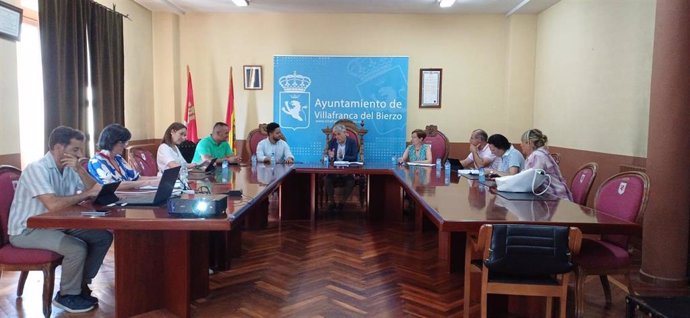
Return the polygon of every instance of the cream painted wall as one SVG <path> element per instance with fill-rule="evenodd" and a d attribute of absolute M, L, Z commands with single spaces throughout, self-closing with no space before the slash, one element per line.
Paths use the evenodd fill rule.
<path fill-rule="evenodd" d="M 538 16 L 535 82 L 534 126 L 542 129 L 549 137 L 551 144 L 556 146 L 632 156 L 646 157 L 651 74 L 656 1 L 652 0 L 563 0 Z"/>
<path fill-rule="evenodd" d="M 18 89 L 17 76 L 17 47 L 15 42 L 4 39 L 0 39 L 0 70 L 0 110 L 2 114 L 0 117 L 0 125 L 3 129 L 3 133 L 2 142 L 0 142 L 0 155 L 9 154 L 15 154 L 20 152 L 19 133 Z M 17 5 L 19 0 L 8 0 L 10 4 Z"/>
<path fill-rule="evenodd" d="M 224 121 L 227 99 L 229 66 L 234 67 L 238 139 L 244 139 L 247 132 L 261 123 L 273 120 L 273 55 L 358 55 L 409 56 L 408 132 L 434 122 L 453 141 L 466 141 L 472 129 L 481 126 L 490 132 L 501 131 L 513 140 L 532 123 L 531 110 L 534 91 L 532 70 L 536 17 L 519 17 L 508 19 L 501 15 L 397 15 L 335 14 L 188 14 L 180 17 L 179 27 L 180 39 L 179 88 L 182 96 L 175 106 L 175 118 L 182 118 L 186 93 L 185 65 L 189 65 L 192 73 L 199 131 L 200 136 L 206 134 L 216 120 Z M 419 69 L 423 67 L 443 67 L 443 92 L 441 109 L 418 109 Z M 242 90 L 241 66 L 248 64 L 262 65 L 264 72 L 264 89 L 259 91 Z M 154 15 L 154 33 L 169 28 L 168 22 Z M 157 67 L 155 75 L 156 81 L 175 72 Z M 169 125 L 170 116 L 156 118 L 156 128 Z M 161 44 L 164 50 L 174 44 Z M 155 56 L 166 54 L 155 50 Z"/>
<path fill-rule="evenodd" d="M 182 122 L 184 118 L 181 112 L 174 111 L 177 105 L 184 103 L 180 98 L 182 90 L 182 86 L 180 86 L 180 74 L 183 73 L 180 66 L 179 57 L 179 19 L 177 15 L 166 13 L 154 13 L 153 18 L 153 28 L 155 31 L 153 35 L 153 47 L 156 57 L 153 62 L 154 82 L 154 107 L 155 119 L 153 122 L 154 136 L 161 138 L 163 133 L 170 123 L 177 121 Z"/>

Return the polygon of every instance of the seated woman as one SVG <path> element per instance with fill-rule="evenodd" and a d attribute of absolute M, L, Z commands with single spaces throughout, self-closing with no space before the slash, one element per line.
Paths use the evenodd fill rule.
<path fill-rule="evenodd" d="M 197 165 L 192 163 L 188 163 L 182 155 L 177 146 L 186 140 L 187 133 L 187 129 L 185 125 L 178 122 L 173 122 L 166 130 L 163 138 L 157 152 L 157 164 L 160 176 L 164 170 L 171 168 L 181 166 L 179 177 L 185 184 L 188 178 L 188 169 L 197 167 Z"/>
<path fill-rule="evenodd" d="M 399 160 L 399 163 L 409 162 L 426 163 L 432 163 L 432 155 L 430 145 L 422 143 L 426 136 L 426 132 L 420 129 L 417 129 L 411 132 L 411 145 L 406 148 L 402 156 Z"/>
<path fill-rule="evenodd" d="M 558 197 L 562 199 L 572 200 L 572 193 L 568 188 L 561 173 L 558 165 L 551 156 L 546 145 L 549 139 L 538 129 L 532 129 L 525 132 L 521 137 L 522 145 L 521 143 L 522 152 L 527 158 L 525 161 L 525 169 L 531 168 L 544 170 L 551 178 L 551 184 L 545 192 Z M 543 191 L 542 187 L 539 191 Z"/>
<path fill-rule="evenodd" d="M 487 140 L 492 153 L 497 157 L 495 163 L 497 163 L 496 170 L 488 170 L 488 176 L 500 176 L 513 175 L 518 173 L 523 169 L 524 163 L 524 158 L 521 153 L 514 148 L 505 136 L 498 134 L 494 134 Z"/>
<path fill-rule="evenodd" d="M 131 189 L 149 185 L 156 186 L 159 182 L 159 178 L 155 177 L 143 177 L 135 170 L 131 168 L 122 156 L 122 154 L 131 137 L 129 130 L 118 124 L 112 124 L 105 127 L 99 136 L 98 147 L 100 150 L 89 160 L 87 169 L 90 175 L 100 184 L 106 184 L 116 182 L 121 182 L 119 189 Z"/>

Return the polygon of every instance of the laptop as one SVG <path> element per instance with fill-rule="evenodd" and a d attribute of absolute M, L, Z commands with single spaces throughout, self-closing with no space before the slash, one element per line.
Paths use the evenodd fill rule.
<path fill-rule="evenodd" d="M 115 203 L 121 204 L 125 204 L 133 206 L 159 206 L 165 203 L 171 197 L 175 183 L 178 178 L 181 167 L 179 165 L 178 167 L 166 169 L 163 173 L 155 195 L 144 195 L 121 199 Z"/>
<path fill-rule="evenodd" d="M 211 159 L 211 160 L 203 171 L 197 170 L 193 171 L 194 173 L 198 173 L 202 172 L 206 174 L 211 174 L 215 171 L 216 167 L 215 162 L 216 164 L 217 158 L 215 158 Z"/>
<path fill-rule="evenodd" d="M 103 185 L 101 189 L 95 199 L 94 198 L 94 203 L 101 205 L 106 205 L 117 202 L 119 199 L 115 194 L 116 189 L 117 189 L 121 182 L 117 181 L 119 182 L 115 182 Z"/>
<path fill-rule="evenodd" d="M 463 167 L 459 159 L 451 158 L 447 158 L 447 159 L 451 166 L 451 169 L 454 170 L 463 169 Z"/>

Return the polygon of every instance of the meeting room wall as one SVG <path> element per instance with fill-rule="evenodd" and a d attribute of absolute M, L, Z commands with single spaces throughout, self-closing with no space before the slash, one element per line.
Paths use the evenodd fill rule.
<path fill-rule="evenodd" d="M 130 19 L 125 19 L 123 25 L 124 38 L 125 74 L 124 88 L 125 98 L 125 121 L 127 126 L 132 132 L 134 140 L 147 139 L 156 137 L 156 131 L 152 124 L 154 115 L 153 102 L 153 85 L 152 20 L 150 11 L 131 0 L 98 0 L 98 2 L 110 8 L 114 3 L 118 12 L 129 15 Z M 17 50 L 15 42 L 0 39 L 0 71 L 0 108 L 2 112 L 0 119 L 0 125 L 3 129 L 3 136 L 0 145 L 0 164 L 11 164 L 17 166 L 21 166 L 20 155 L 19 129 L 17 66 Z M 10 0 L 9 2 L 19 6 L 19 1 Z"/>
<path fill-rule="evenodd" d="M 563 0 L 539 15 L 535 79 L 534 125 L 543 129 L 556 146 L 628 156 L 646 157 L 655 14 L 656 2 L 652 0 L 600 1 Z"/>
<path fill-rule="evenodd" d="M 465 141 L 473 128 L 481 126 L 491 131 L 501 131 L 514 140 L 525 127 L 531 127 L 534 88 L 533 83 L 534 50 L 536 43 L 536 15 L 518 15 L 508 18 L 502 15 L 302 14 L 187 14 L 179 17 L 179 63 L 168 63 L 168 67 L 176 67 L 180 70 L 178 87 L 179 101 L 175 106 L 176 118 L 182 118 L 186 93 L 185 65 L 189 65 L 193 79 L 199 134 L 206 135 L 215 121 L 224 120 L 228 96 L 229 68 L 234 67 L 234 85 L 237 114 L 237 139 L 244 139 L 249 131 L 260 123 L 273 121 L 273 55 L 409 56 L 408 131 L 434 123 L 454 141 Z M 443 95 L 441 109 L 419 109 L 419 68 L 443 67 Z M 243 65 L 263 65 L 263 90 L 243 90 L 241 69 Z M 154 14 L 154 34 L 162 30 L 169 42 L 155 41 L 162 49 L 174 48 L 175 21 L 166 15 Z M 174 73 L 163 65 L 155 68 L 156 91 L 159 81 Z M 171 89 L 164 87 L 155 98 L 169 98 Z M 170 118 L 159 118 L 155 126 L 169 125 Z M 154 56 L 165 54 L 156 50 Z"/>

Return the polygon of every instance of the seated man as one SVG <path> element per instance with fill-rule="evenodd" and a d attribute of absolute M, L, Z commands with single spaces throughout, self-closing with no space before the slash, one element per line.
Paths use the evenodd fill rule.
<path fill-rule="evenodd" d="M 257 146 L 256 157 L 258 162 L 271 163 L 271 158 L 274 157 L 276 162 L 274 163 L 286 163 L 290 164 L 294 162 L 294 157 L 291 152 L 289 146 L 282 138 L 282 133 L 279 124 L 272 122 L 267 125 L 268 138 L 260 141 Z"/>
<path fill-rule="evenodd" d="M 359 149 L 356 141 L 348 137 L 345 126 L 339 124 L 332 128 L 334 138 L 329 141 L 327 149 L 328 156 L 330 161 L 357 161 L 359 156 Z M 344 189 L 342 201 L 336 205 L 338 210 L 342 210 L 354 187 L 355 181 L 353 175 L 346 175 L 338 174 L 336 175 L 327 175 L 325 183 L 327 197 L 330 203 L 329 210 L 333 211 L 336 207 L 334 196 L 334 183 L 340 180 L 343 185 Z"/>
<path fill-rule="evenodd" d="M 33 248 L 53 251 L 64 256 L 62 263 L 62 271 L 59 291 L 55 296 L 53 305 L 72 313 L 85 312 L 94 308 L 98 301 L 91 293 L 88 285 L 96 275 L 112 242 L 112 234 L 107 230 L 27 228 L 27 219 L 32 216 L 62 209 L 95 197 L 102 187 L 92 179 L 79 162 L 83 154 L 84 136 L 82 132 L 68 127 L 61 126 L 54 129 L 49 136 L 50 151 L 41 159 L 28 165 L 20 177 L 9 213 L 8 232 L 11 244 L 20 248 Z"/>
<path fill-rule="evenodd" d="M 477 169 L 491 166 L 496 157 L 492 152 L 487 142 L 488 136 L 484 130 L 480 129 L 475 129 L 472 133 L 469 141 L 470 145 L 470 152 L 466 159 L 459 161 L 464 169 Z"/>
<path fill-rule="evenodd" d="M 241 161 L 241 158 L 237 156 L 233 156 L 233 152 L 227 141 L 229 133 L 229 128 L 227 124 L 222 122 L 217 122 L 214 126 L 211 134 L 199 141 L 196 147 L 192 163 L 199 164 L 203 164 L 215 158 L 220 162 L 226 160 L 231 163 L 237 163 Z"/>

